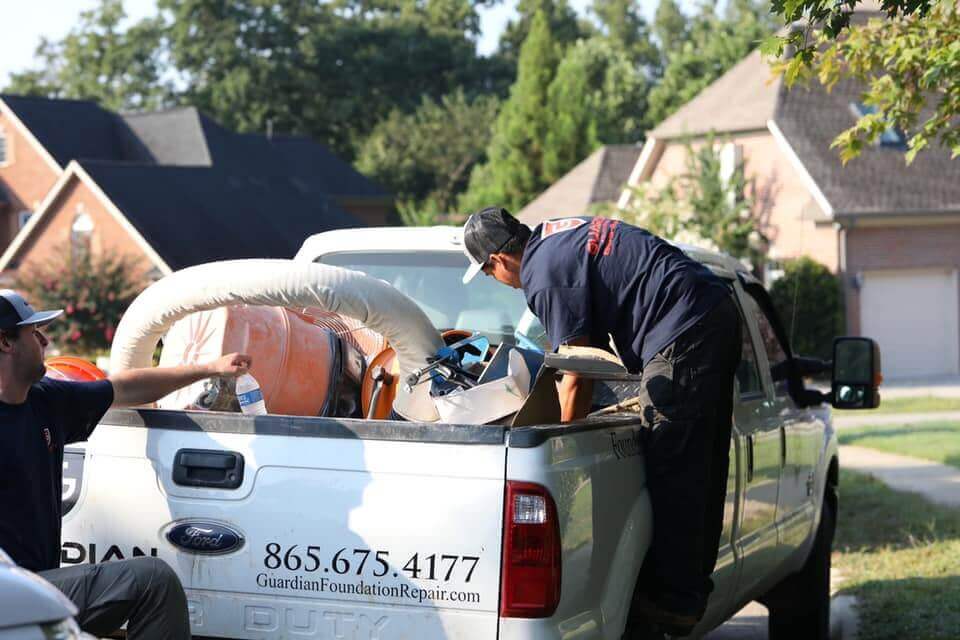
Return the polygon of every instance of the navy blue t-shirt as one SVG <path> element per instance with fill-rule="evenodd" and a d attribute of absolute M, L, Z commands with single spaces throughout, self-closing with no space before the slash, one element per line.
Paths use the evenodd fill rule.
<path fill-rule="evenodd" d="M 546 221 L 534 229 L 523 254 L 520 277 L 529 308 L 542 322 L 552 345 L 556 347 L 578 337 L 588 337 L 594 346 L 607 347 L 610 335 L 626 368 L 635 374 L 654 356 L 715 307 L 729 292 L 727 286 L 703 265 L 685 255 L 681 250 L 644 230 L 623 222 L 599 217 L 581 217 Z"/>
<path fill-rule="evenodd" d="M 63 448 L 65 444 L 86 440 L 113 401 L 113 387 L 109 380 L 93 382 L 66 382 L 44 378 L 32 386 L 24 403 L 15 405 L 0 402 L 0 545 L 16 563 L 32 571 L 42 571 L 56 568 L 60 565 L 62 497 Z"/>

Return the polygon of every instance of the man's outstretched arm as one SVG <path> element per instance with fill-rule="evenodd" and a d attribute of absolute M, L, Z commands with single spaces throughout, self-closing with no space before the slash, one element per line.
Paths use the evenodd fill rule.
<path fill-rule="evenodd" d="M 203 379 L 216 376 L 231 378 L 240 376 L 248 371 L 252 361 L 249 355 L 234 353 L 204 364 L 167 367 L 152 367 L 123 371 L 109 377 L 114 389 L 113 407 L 133 406 L 151 403 L 183 387 Z"/>
<path fill-rule="evenodd" d="M 568 422 L 586 417 L 591 407 L 593 392 L 593 380 L 580 377 L 571 373 L 565 373 L 558 387 L 561 415 L 561 422 Z M 569 346 L 591 346 L 591 340 L 586 337 L 578 337 L 565 342 Z"/>

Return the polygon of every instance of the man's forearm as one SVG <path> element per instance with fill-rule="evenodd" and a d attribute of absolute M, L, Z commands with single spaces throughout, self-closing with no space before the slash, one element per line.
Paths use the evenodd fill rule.
<path fill-rule="evenodd" d="M 204 365 L 189 365 L 134 369 L 120 372 L 110 377 L 114 390 L 114 406 L 133 406 L 151 403 L 187 385 L 214 375 L 215 371 L 209 363 Z"/>
<path fill-rule="evenodd" d="M 558 391 L 561 411 L 561 422 L 568 422 L 585 417 L 588 413 L 592 403 L 593 381 L 569 373 L 564 375 L 560 383 Z"/>

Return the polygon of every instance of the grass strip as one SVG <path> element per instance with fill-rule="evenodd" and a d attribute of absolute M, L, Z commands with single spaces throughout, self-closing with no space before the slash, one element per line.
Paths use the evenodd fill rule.
<path fill-rule="evenodd" d="M 880 482 L 868 476 L 845 471 L 841 475 L 840 513 L 834 546 L 833 563 L 843 577 L 839 591 L 857 596 L 861 625 L 858 640 L 957 640 L 960 636 L 960 511 L 934 506 L 918 495 L 893 491 Z"/>
<path fill-rule="evenodd" d="M 960 411 L 960 397 L 944 397 L 926 396 L 891 398 L 883 398 L 883 390 L 881 386 L 881 405 L 876 409 L 865 411 L 861 410 L 855 411 L 848 411 L 838 410 L 838 415 L 858 415 L 905 413 L 920 413 L 946 411 Z"/>
<path fill-rule="evenodd" d="M 935 421 L 893 425 L 881 425 L 845 428 L 838 431 L 839 444 L 861 446 L 892 453 L 925 459 L 960 468 L 960 421 Z"/>

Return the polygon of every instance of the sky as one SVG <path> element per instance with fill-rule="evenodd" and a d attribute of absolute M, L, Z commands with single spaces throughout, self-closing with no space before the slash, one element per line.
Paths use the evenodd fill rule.
<path fill-rule="evenodd" d="M 0 15 L 5 16 L 0 22 L 0 87 L 5 86 L 11 72 L 20 71 L 34 67 L 34 52 L 42 37 L 52 40 L 58 40 L 68 33 L 81 12 L 97 5 L 99 0 L 0 0 Z M 482 35 L 477 47 L 481 54 L 488 54 L 495 50 L 500 35 L 508 22 L 515 14 L 515 0 L 505 0 L 500 4 L 491 8 L 480 10 Z M 124 0 L 124 6 L 129 20 L 136 21 L 155 13 L 155 0 Z M 645 16 L 651 18 L 656 6 L 656 0 L 639 0 Z M 585 13 L 590 0 L 570 0 L 570 4 L 581 14 Z M 693 0 L 681 1 L 682 6 L 692 5 Z"/>

